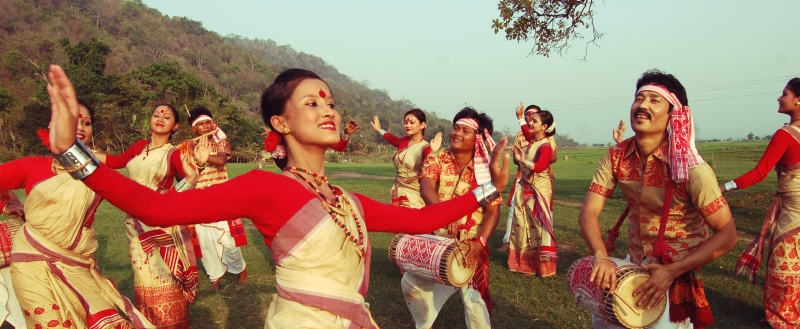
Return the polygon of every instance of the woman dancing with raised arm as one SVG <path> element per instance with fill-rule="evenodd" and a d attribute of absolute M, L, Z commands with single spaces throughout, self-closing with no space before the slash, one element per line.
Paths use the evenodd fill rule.
<path fill-rule="evenodd" d="M 326 149 L 338 142 L 341 119 L 327 84 L 312 71 L 296 69 L 284 70 L 261 96 L 262 117 L 272 130 L 281 134 L 287 155 L 275 163 L 284 170 L 283 175 L 255 170 L 207 189 L 161 194 L 136 184 L 93 159 L 68 127 L 75 124 L 77 116 L 74 89 L 60 67 L 52 66 L 49 74 L 54 84 L 48 91 L 53 102 L 52 151 L 64 165 L 75 170 L 73 175 L 113 204 L 149 225 L 170 226 L 180 224 L 213 222 L 222 219 L 245 217 L 251 219 L 264 237 L 275 263 L 277 292 L 268 310 L 266 328 L 378 328 L 364 302 L 368 286 L 371 249 L 367 231 L 384 232 L 426 233 L 475 211 L 478 207 L 498 198 L 508 179 L 508 158 L 500 159 L 508 140 L 503 139 L 493 151 L 490 171 L 492 181 L 476 188 L 466 195 L 421 209 L 411 209 L 383 204 L 364 196 L 330 185 L 324 175 L 324 154 Z M 191 173 L 186 181 L 197 178 Z"/>
<path fill-rule="evenodd" d="M 198 289 L 198 277 L 195 253 L 187 227 L 182 225 L 150 226 L 138 220 L 136 216 L 128 212 L 125 222 L 125 229 L 129 244 L 129 253 L 133 270 L 135 305 L 153 324 L 160 328 L 189 328 L 189 304 L 193 302 Z M 126 168 L 130 178 L 152 190 L 163 192 L 171 188 L 175 175 L 186 177 L 178 149 L 169 142 L 178 129 L 179 111 L 167 104 L 162 104 L 155 107 L 150 118 L 150 140 L 141 140 L 135 143 L 120 155 L 96 155 L 100 160 L 113 169 Z M 196 164 L 203 168 L 208 157 L 208 140 L 204 139 L 197 146 L 205 146 L 200 153 L 201 147 L 196 154 L 200 162 Z M 170 204 L 162 204 L 160 208 L 169 208 Z"/>
<path fill-rule="evenodd" d="M 15 293 L 23 312 L 28 328 L 155 328 L 134 308 L 132 303 L 118 292 L 113 282 L 105 278 L 98 270 L 95 253 L 99 246 L 92 226 L 95 213 L 102 198 L 84 185 L 72 179 L 67 170 L 56 163 L 52 157 L 26 157 L 0 165 L 0 189 L 25 189 L 27 196 L 25 203 L 25 213 L 26 221 L 13 240 L 11 255 L 11 274 Z M 78 102 L 77 107 L 77 120 L 73 121 L 72 134 L 84 142 L 92 140 L 94 111 L 84 102 Z"/>
<path fill-rule="evenodd" d="M 393 205 L 415 208 L 424 208 L 425 203 L 420 195 L 420 188 L 419 181 L 421 176 L 422 166 L 425 159 L 430 153 L 438 151 L 441 145 L 441 132 L 436 135 L 430 144 L 424 140 L 424 133 L 427 126 L 425 113 L 418 109 L 411 109 L 404 116 L 404 129 L 406 133 L 406 137 L 400 138 L 382 129 L 377 114 L 371 124 L 376 131 L 380 133 L 385 140 L 398 149 L 392 160 L 398 172 L 391 190 L 391 201 Z"/>
<path fill-rule="evenodd" d="M 793 78 L 787 84 L 778 100 L 779 105 L 778 112 L 789 115 L 791 122 L 776 131 L 757 166 L 745 174 L 721 186 L 722 191 L 747 188 L 764 180 L 772 169 L 776 167 L 778 182 L 777 190 L 774 200 L 768 209 L 760 236 L 751 243 L 740 258 L 736 266 L 736 273 L 748 275 L 754 284 L 761 261 L 764 246 L 770 247 L 764 291 L 764 303 L 766 314 L 766 321 L 774 328 L 797 328 L 800 324 L 800 297 L 796 293 L 800 287 L 800 265 L 797 255 L 800 244 L 800 182 L 797 178 L 800 174 L 800 78 Z"/>

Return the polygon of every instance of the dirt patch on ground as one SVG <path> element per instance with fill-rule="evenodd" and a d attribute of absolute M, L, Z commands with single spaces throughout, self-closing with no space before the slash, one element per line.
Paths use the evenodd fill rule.
<path fill-rule="evenodd" d="M 393 177 L 363 174 L 355 172 L 341 171 L 333 172 L 326 176 L 330 179 L 372 179 L 389 180 L 394 179 Z"/>
<path fill-rule="evenodd" d="M 555 202 L 553 203 L 565 206 L 580 207 L 584 204 L 581 202 L 566 200 L 559 200 L 557 199 L 553 201 Z"/>

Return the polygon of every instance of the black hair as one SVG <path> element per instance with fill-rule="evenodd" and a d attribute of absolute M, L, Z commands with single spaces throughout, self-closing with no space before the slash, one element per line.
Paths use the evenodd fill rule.
<path fill-rule="evenodd" d="M 796 97 L 800 97 L 800 78 L 794 77 L 796 78 L 792 78 L 787 84 L 787 87 L 794 93 Z"/>
<path fill-rule="evenodd" d="M 404 121 L 408 115 L 411 115 L 415 117 L 420 123 L 426 123 L 426 116 L 424 112 L 422 110 L 418 109 L 413 109 L 406 112 L 403 117 Z M 424 136 L 425 130 L 426 128 L 422 128 L 422 133 Z"/>
<path fill-rule="evenodd" d="M 213 116 L 210 110 L 204 107 L 200 106 L 198 106 L 191 110 L 189 114 L 188 123 L 191 127 L 192 122 L 202 115 L 206 115 L 212 118 L 213 118 Z"/>
<path fill-rule="evenodd" d="M 525 112 L 526 112 L 531 109 L 535 108 L 537 111 L 541 111 L 541 108 L 539 106 L 535 105 L 530 105 L 525 108 Z"/>
<path fill-rule="evenodd" d="M 155 110 L 162 106 L 167 108 L 170 109 L 173 114 L 175 120 L 175 124 L 178 125 L 180 120 L 180 115 L 179 111 L 177 111 L 175 107 L 169 104 L 165 103 L 162 103 L 155 106 L 152 113 L 155 113 Z M 170 134 L 169 139 L 171 140 L 177 132 L 177 131 L 178 130 L 174 129 L 173 130 Z"/>
<path fill-rule="evenodd" d="M 552 126 L 554 122 L 554 118 L 551 112 L 546 110 L 541 110 L 534 114 L 538 114 L 543 125 L 545 124 L 548 126 L 548 130 Z M 551 132 L 549 132 L 545 131 L 545 136 L 548 137 L 554 136 L 556 133 L 556 131 L 554 127 Z"/>
<path fill-rule="evenodd" d="M 95 122 L 95 111 L 93 107 L 84 99 L 78 97 L 77 102 L 78 104 L 84 107 L 89 111 L 90 121 L 91 119 L 93 126 Z"/>
<path fill-rule="evenodd" d="M 639 79 L 636 84 L 636 91 L 643 86 L 653 84 L 662 86 L 672 93 L 676 95 L 678 99 L 684 106 L 688 106 L 688 100 L 685 88 L 679 81 L 678 79 L 671 74 L 667 74 L 657 69 L 652 69 L 645 72 Z M 674 107 L 670 104 L 670 110 Z"/>
<path fill-rule="evenodd" d="M 454 125 L 459 119 L 465 118 L 470 118 L 474 119 L 478 122 L 479 130 L 480 134 L 484 129 L 488 130 L 489 134 L 493 134 L 493 120 L 485 113 L 480 113 L 472 107 L 465 107 L 456 114 L 453 120 Z"/>
<path fill-rule="evenodd" d="M 263 121 L 273 132 L 282 133 L 273 127 L 270 119 L 274 116 L 278 116 L 284 113 L 286 105 L 297 86 L 304 80 L 309 79 L 316 79 L 325 82 L 322 78 L 312 71 L 293 68 L 284 71 L 277 76 L 272 84 L 265 89 L 262 93 L 260 103 Z M 282 159 L 275 159 L 275 164 L 282 169 L 288 164 L 288 157 Z M 285 145 L 283 140 L 280 142 Z"/>

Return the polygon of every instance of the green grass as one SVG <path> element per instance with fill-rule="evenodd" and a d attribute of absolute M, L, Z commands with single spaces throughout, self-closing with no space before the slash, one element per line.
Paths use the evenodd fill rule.
<path fill-rule="evenodd" d="M 500 224 L 489 244 L 491 250 L 491 292 L 496 305 L 492 318 L 493 328 L 590 328 L 590 313 L 575 302 L 567 287 L 566 272 L 574 261 L 589 254 L 577 223 L 579 208 L 598 161 L 607 148 L 560 149 L 559 160 L 554 166 L 556 178 L 555 198 L 563 201 L 555 205 L 555 230 L 559 246 L 558 275 L 554 278 L 525 277 L 507 271 L 506 254 L 494 251 L 500 246 L 508 209 L 503 207 Z M 739 230 L 740 241 L 732 251 L 702 269 L 706 291 L 716 318 L 715 328 L 769 328 L 757 322 L 763 315 L 763 269 L 756 285 L 750 284 L 745 277 L 732 275 L 739 254 L 757 233 L 776 186 L 774 173 L 764 182 L 746 190 L 726 194 Z M 251 283 L 239 286 L 231 274 L 223 278 L 220 293 L 211 292 L 207 278 L 201 270 L 201 290 L 196 302 L 190 309 L 192 328 L 259 328 L 263 326 L 271 296 L 275 292 L 274 267 L 270 254 L 259 234 L 249 221 L 245 221 L 250 244 L 243 248 Z M 387 260 L 387 247 L 393 235 L 381 233 L 371 233 L 373 249 L 370 289 L 367 299 L 374 317 L 382 328 L 414 328 L 400 289 L 400 272 Z M 123 294 L 132 299 L 132 276 L 123 224 L 124 214 L 105 202 L 98 211 L 95 223 L 101 248 L 96 254 L 103 273 L 115 281 Z M 699 149 L 704 158 L 712 164 L 720 182 L 725 182 L 753 168 L 766 146 L 766 142 L 700 143 Z M 377 179 L 373 176 L 393 177 L 395 170 L 389 162 L 380 164 L 327 164 L 327 174 L 334 177 L 336 173 L 353 172 L 369 176 L 365 178 L 336 178 L 331 181 L 349 191 L 358 192 L 388 203 L 392 179 Z M 455 296 L 447 302 L 435 323 L 434 328 L 466 328 L 461 301 Z M 617 190 L 601 216 L 603 231 L 611 227 L 624 207 L 619 190 Z M 233 177 L 258 167 L 250 164 L 232 164 L 228 167 Z M 624 257 L 625 234 L 618 241 L 617 257 Z M 563 155 L 569 155 L 569 160 L 563 163 Z M 272 165 L 268 170 L 277 171 Z"/>

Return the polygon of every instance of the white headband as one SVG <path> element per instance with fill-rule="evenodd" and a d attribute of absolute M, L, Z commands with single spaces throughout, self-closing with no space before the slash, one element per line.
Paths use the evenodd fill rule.
<path fill-rule="evenodd" d="M 194 127 L 200 122 L 208 120 L 212 120 L 212 118 L 210 116 L 206 115 L 201 115 L 193 121 L 191 125 L 193 127 Z"/>

